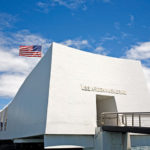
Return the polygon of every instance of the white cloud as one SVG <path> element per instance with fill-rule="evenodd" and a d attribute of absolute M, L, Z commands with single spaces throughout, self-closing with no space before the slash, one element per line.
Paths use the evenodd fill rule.
<path fill-rule="evenodd" d="M 104 47 L 100 46 L 99 46 L 95 48 L 94 52 L 98 54 L 107 55 L 108 53 L 105 49 Z"/>
<path fill-rule="evenodd" d="M 7 28 L 8 27 L 12 27 L 12 24 L 16 21 L 16 17 L 11 15 L 7 13 L 0 13 L 0 29 Z"/>
<path fill-rule="evenodd" d="M 23 75 L 19 74 L 9 74 L 5 73 L 1 75 L 0 76 L 0 96 L 7 97 L 12 97 L 14 96 L 21 85 L 26 77 L 26 76 L 24 73 Z"/>
<path fill-rule="evenodd" d="M 32 44 L 37 45 L 42 45 L 42 49 L 44 50 L 48 48 L 50 45 L 50 41 L 46 40 L 48 39 L 42 38 L 42 37 L 38 35 L 32 34 L 27 30 L 24 30 L 20 31 L 12 35 L 13 39 L 15 39 L 13 43 L 16 44 L 20 43 L 18 44 L 23 45 L 34 45 Z"/>
<path fill-rule="evenodd" d="M 143 65 L 143 69 L 147 82 L 149 90 L 150 92 L 150 68 L 148 66 L 150 65 L 149 61 L 150 57 L 150 42 L 144 42 L 142 43 L 138 43 L 138 44 L 131 47 L 126 53 L 126 58 L 132 59 L 139 60 L 143 62 L 144 62 Z"/>
<path fill-rule="evenodd" d="M 132 15 L 130 15 L 130 22 L 126 25 L 131 26 L 132 26 L 134 22 L 134 16 Z"/>
<path fill-rule="evenodd" d="M 37 5 L 40 9 L 42 9 L 43 12 L 48 13 L 49 9 L 49 4 L 46 2 L 38 2 Z"/>
<path fill-rule="evenodd" d="M 20 57 L 15 56 L 13 53 L 13 52 L 4 51 L 3 48 L 0 48 L 0 65 L 1 63 L 0 67 L 0 71 L 3 72 L 11 70 L 11 71 L 16 72 L 26 72 L 28 69 L 28 65 L 26 61 Z"/>
<path fill-rule="evenodd" d="M 59 3 L 57 4 L 62 5 L 68 8 L 73 9 L 78 8 L 80 6 L 84 3 L 85 3 L 85 0 L 66 0 L 68 1 L 64 0 L 53 0 L 54 3 Z"/>
<path fill-rule="evenodd" d="M 90 46 L 87 40 L 82 40 L 78 39 L 74 40 L 68 39 L 70 40 L 67 40 L 63 42 L 60 42 L 63 44 L 67 46 L 70 46 L 75 48 L 80 49 L 87 47 L 91 47 Z"/>
<path fill-rule="evenodd" d="M 100 38 L 100 43 L 102 46 L 105 42 L 112 41 L 113 41 L 117 39 L 117 37 L 113 35 L 110 35 L 108 32 L 106 35 Z"/>
<path fill-rule="evenodd" d="M 89 50 L 89 48 L 91 52 L 92 51 L 94 53 L 104 55 L 106 55 L 110 52 L 108 51 L 103 47 L 99 44 L 99 46 L 95 47 L 95 45 L 97 45 L 94 40 L 90 40 L 90 42 L 87 40 L 78 38 L 78 39 L 73 40 L 69 39 L 62 42 L 61 43 L 61 44 L 65 44 L 64 45 L 79 49 Z M 105 37 L 104 36 L 103 41 L 109 40 L 113 40 L 116 38 L 113 36 L 109 36 L 111 37 Z"/>
<path fill-rule="evenodd" d="M 137 45 L 131 46 L 133 47 L 126 52 L 126 57 L 131 59 L 135 59 L 142 60 L 150 59 L 150 42 L 144 42 L 142 43 L 138 43 Z"/>
<path fill-rule="evenodd" d="M 19 88 L 26 77 L 37 63 L 41 59 L 39 58 L 31 58 L 18 56 L 19 50 L 19 45 L 29 45 L 38 44 L 43 45 L 44 52 L 50 46 L 49 42 L 45 39 L 38 35 L 32 34 L 28 31 L 27 30 L 23 30 L 14 34 L 9 34 L 9 37 L 3 33 L 4 34 L 0 34 L 0 39 L 3 39 L 3 41 L 4 42 L 0 43 L 0 78 L 0 97 L 13 97 L 16 93 L 18 89 Z"/>
<path fill-rule="evenodd" d="M 96 47 L 95 51 L 101 52 L 105 49 L 101 46 L 97 46 L 99 47 Z"/>
<path fill-rule="evenodd" d="M 130 34 L 123 32 L 121 32 L 121 38 L 123 38 L 123 39 L 129 36 L 130 36 Z"/>
<path fill-rule="evenodd" d="M 0 33 L 0 46 L 9 45 L 10 41 L 10 39 L 7 35 L 6 37 L 2 31 Z"/>
<path fill-rule="evenodd" d="M 72 9 L 82 8 L 82 10 L 86 10 L 86 6 L 85 3 L 86 5 L 86 0 L 46 0 L 42 1 L 39 1 L 37 4 L 38 7 L 44 10 L 44 12 L 45 12 L 47 13 L 50 7 L 53 7 L 59 5 L 59 6 L 63 6 L 67 8 Z"/>
<path fill-rule="evenodd" d="M 115 40 L 118 38 L 115 36 L 106 36 L 101 39 L 102 42 Z"/>

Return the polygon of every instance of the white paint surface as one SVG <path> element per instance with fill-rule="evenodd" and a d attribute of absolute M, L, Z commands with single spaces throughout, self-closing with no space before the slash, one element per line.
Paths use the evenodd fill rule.
<path fill-rule="evenodd" d="M 150 111 L 150 98 L 142 70 L 140 62 L 137 61 L 121 59 L 98 55 L 81 51 L 76 49 L 71 48 L 54 43 L 52 48 L 53 52 L 52 59 L 51 82 L 49 91 L 50 93 L 48 105 L 46 132 L 46 134 L 95 134 L 96 120 L 96 95 L 105 95 L 114 96 L 118 112 L 141 112 Z M 126 91 L 127 95 L 123 95 L 106 93 L 101 92 L 85 91 L 81 90 L 81 85 L 87 85 L 91 87 L 96 87 L 109 89 L 124 90 Z"/>

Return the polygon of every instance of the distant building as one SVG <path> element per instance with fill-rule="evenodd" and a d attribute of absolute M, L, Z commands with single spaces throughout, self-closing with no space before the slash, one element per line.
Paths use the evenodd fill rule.
<path fill-rule="evenodd" d="M 129 136 L 128 131 L 124 131 L 126 134 L 117 131 L 111 133 L 103 130 L 100 126 L 119 126 L 123 128 L 126 126 L 130 126 L 134 127 L 137 123 L 139 128 L 143 126 L 148 126 L 148 121 L 143 125 L 141 119 L 142 113 L 138 112 L 150 112 L 150 97 L 140 62 L 132 60 L 114 58 L 90 53 L 82 51 L 55 43 L 54 42 L 45 55 L 26 79 L 20 88 L 12 102 L 0 112 L 1 127 L 0 136 L 1 141 L 11 140 L 18 145 L 24 143 L 41 143 L 47 149 L 77 148 L 95 150 L 93 149 L 106 150 L 120 150 L 127 149 L 123 146 L 125 141 L 126 147 L 134 145 L 135 139 L 128 142 Z M 146 137 L 139 135 L 145 139 L 150 138 L 149 136 Z M 122 138 L 127 139 L 122 142 Z M 140 137 L 137 133 L 136 138 Z M 135 115 L 138 117 L 134 119 Z"/>

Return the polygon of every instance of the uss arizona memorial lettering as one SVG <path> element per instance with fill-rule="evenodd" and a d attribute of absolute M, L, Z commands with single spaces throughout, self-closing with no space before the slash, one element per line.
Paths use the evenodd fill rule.
<path fill-rule="evenodd" d="M 81 90 L 87 91 L 100 92 L 108 93 L 115 94 L 127 95 L 126 91 L 122 90 L 110 89 L 103 88 L 93 87 L 88 86 L 84 85 L 81 85 Z"/>

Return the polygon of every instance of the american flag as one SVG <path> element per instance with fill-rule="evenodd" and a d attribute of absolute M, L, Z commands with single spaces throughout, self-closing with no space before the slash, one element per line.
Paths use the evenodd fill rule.
<path fill-rule="evenodd" d="M 19 56 L 34 57 L 41 57 L 42 55 L 41 50 L 42 46 L 38 45 L 34 45 L 30 46 L 20 46 L 19 49 Z"/>

